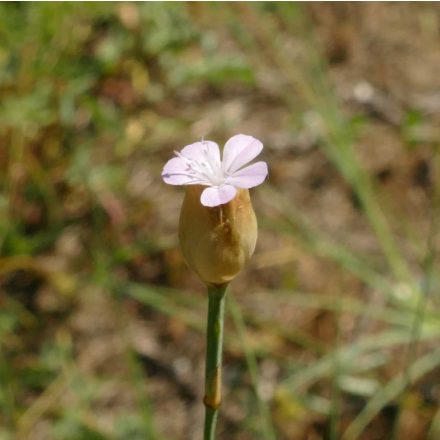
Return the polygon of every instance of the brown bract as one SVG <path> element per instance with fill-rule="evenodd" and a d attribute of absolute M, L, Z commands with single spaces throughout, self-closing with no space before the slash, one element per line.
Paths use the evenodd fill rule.
<path fill-rule="evenodd" d="M 250 198 L 249 191 L 245 189 L 239 189 L 235 198 L 227 204 L 214 207 L 203 206 L 200 201 L 200 195 L 205 187 L 198 185 L 188 185 L 181 210 L 179 228 L 179 238 L 183 254 L 188 264 L 206 284 L 220 285 L 230 282 L 240 271 L 254 252 L 257 238 L 257 222 Z"/>

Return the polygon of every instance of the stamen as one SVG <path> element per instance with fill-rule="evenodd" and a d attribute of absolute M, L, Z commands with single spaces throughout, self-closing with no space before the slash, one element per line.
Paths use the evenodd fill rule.
<path fill-rule="evenodd" d="M 174 151 L 176 156 L 184 160 L 188 168 L 187 173 L 195 179 L 195 180 L 217 186 L 223 184 L 226 176 L 224 174 L 220 163 L 211 155 L 209 150 L 207 147 L 207 143 L 202 137 L 202 146 L 203 160 L 198 160 L 189 158 L 183 155 L 179 151 Z"/>

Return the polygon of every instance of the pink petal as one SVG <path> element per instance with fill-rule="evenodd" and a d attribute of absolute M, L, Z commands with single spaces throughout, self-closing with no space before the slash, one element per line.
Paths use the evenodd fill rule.
<path fill-rule="evenodd" d="M 254 159 L 263 149 L 263 144 L 258 140 L 251 136 L 240 134 L 231 138 L 226 142 L 223 153 L 223 170 L 228 173 L 232 174 L 233 173 L 247 163 Z"/>
<path fill-rule="evenodd" d="M 164 167 L 161 175 L 165 183 L 173 185 L 182 185 L 190 183 L 195 179 L 187 174 L 188 167 L 184 159 L 178 157 L 174 157 L 167 162 Z"/>
<path fill-rule="evenodd" d="M 186 146 L 182 149 L 180 153 L 184 156 L 190 159 L 197 160 L 204 160 L 205 156 L 204 152 L 206 151 L 210 157 L 220 163 L 220 151 L 217 143 L 210 141 L 200 141 L 202 142 L 197 142 Z"/>
<path fill-rule="evenodd" d="M 235 172 L 230 176 L 226 180 L 227 183 L 236 187 L 241 188 L 251 188 L 256 186 L 260 184 L 264 181 L 267 176 L 268 172 L 268 168 L 266 162 L 261 161 L 253 164 L 247 167 L 241 169 Z"/>
<path fill-rule="evenodd" d="M 202 192 L 201 197 L 201 203 L 205 206 L 212 207 L 227 203 L 232 200 L 235 196 L 237 192 L 236 188 L 230 185 L 223 185 L 219 187 L 208 187 Z"/>

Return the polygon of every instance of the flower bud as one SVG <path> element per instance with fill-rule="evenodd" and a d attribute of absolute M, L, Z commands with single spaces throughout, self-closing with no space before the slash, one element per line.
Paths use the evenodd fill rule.
<path fill-rule="evenodd" d="M 208 207 L 201 204 L 200 197 L 204 187 L 199 185 L 188 185 L 180 214 L 179 231 L 179 238 L 183 254 L 188 264 L 206 284 L 219 285 L 230 282 L 240 271 L 254 252 L 257 238 L 257 220 L 251 202 L 248 189 L 238 189 L 235 197 L 227 203 L 212 207 Z"/>

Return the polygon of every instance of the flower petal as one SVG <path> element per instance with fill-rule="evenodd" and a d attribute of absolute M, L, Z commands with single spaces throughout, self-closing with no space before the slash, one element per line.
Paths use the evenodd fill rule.
<path fill-rule="evenodd" d="M 226 179 L 226 183 L 234 186 L 240 188 L 251 188 L 256 186 L 260 184 L 264 181 L 268 174 L 268 168 L 266 162 L 260 161 L 239 170 L 235 172 L 230 176 Z"/>
<path fill-rule="evenodd" d="M 220 156 L 220 152 L 218 144 L 214 142 L 205 140 L 207 141 L 200 141 L 186 146 L 181 150 L 180 154 L 190 159 L 204 161 L 207 155 L 214 160 L 215 160 L 219 165 L 221 161 Z"/>
<path fill-rule="evenodd" d="M 164 167 L 161 175 L 165 183 L 173 185 L 183 185 L 188 184 L 193 182 L 194 178 L 187 173 L 188 167 L 184 159 L 178 157 L 174 157 L 167 162 Z"/>
<path fill-rule="evenodd" d="M 219 187 L 209 187 L 204 190 L 201 195 L 201 203 L 205 206 L 212 207 L 227 203 L 232 200 L 235 196 L 237 192 L 236 188 L 230 185 L 223 185 Z"/>
<path fill-rule="evenodd" d="M 226 142 L 223 153 L 223 170 L 228 173 L 232 174 L 233 173 L 247 163 L 254 159 L 263 149 L 263 144 L 258 140 L 251 136 L 240 134 L 231 138 Z"/>

